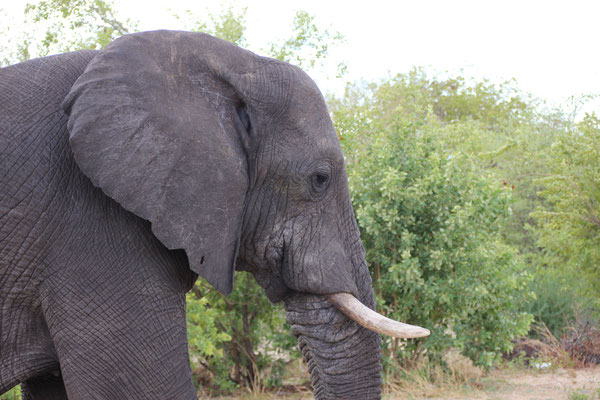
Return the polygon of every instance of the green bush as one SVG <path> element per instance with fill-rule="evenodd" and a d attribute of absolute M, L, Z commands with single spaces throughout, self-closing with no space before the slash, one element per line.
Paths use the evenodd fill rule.
<path fill-rule="evenodd" d="M 269 302 L 262 289 L 250 274 L 245 272 L 236 272 L 235 290 L 227 297 L 222 296 L 202 280 L 196 286 L 193 294 L 188 294 L 188 338 L 190 345 L 190 354 L 193 370 L 204 368 L 211 372 L 211 385 L 224 392 L 243 386 L 257 388 L 276 386 L 282 384 L 283 365 L 289 361 L 301 357 L 297 349 L 297 341 L 291 334 L 285 320 L 285 313 L 282 304 L 274 305 Z"/>
<path fill-rule="evenodd" d="M 577 312 L 588 316 L 589 311 L 595 306 L 591 299 L 581 295 L 586 285 L 579 277 L 567 274 L 560 270 L 545 268 L 540 268 L 535 274 L 529 285 L 530 290 L 536 294 L 534 299 L 522 305 L 522 310 L 531 314 L 537 322 L 543 322 L 550 330 L 555 337 L 560 338 L 576 320 Z"/>
<path fill-rule="evenodd" d="M 17 386 L 0 396 L 0 400 L 20 400 L 21 398 L 21 393 L 20 386 Z"/>
<path fill-rule="evenodd" d="M 501 242 L 500 228 L 509 212 L 510 190 L 481 175 L 475 165 L 466 156 L 447 152 L 440 148 L 435 133 L 439 126 L 432 118 L 413 121 L 399 113 L 383 127 L 374 122 L 366 129 L 371 133 L 367 140 L 362 136 L 356 138 L 349 130 L 343 138 L 347 146 L 356 145 L 358 140 L 360 157 L 349 163 L 350 190 L 373 278 L 379 309 L 390 317 L 430 328 L 433 334 L 426 340 L 412 341 L 406 346 L 399 346 L 396 340 L 384 339 L 385 362 L 392 363 L 398 359 L 409 359 L 425 354 L 431 359 L 441 360 L 444 353 L 452 347 L 460 349 L 478 365 L 489 367 L 500 358 L 501 353 L 511 348 L 511 339 L 528 331 L 531 316 L 517 310 L 517 305 L 531 297 L 526 287 L 530 278 L 519 264 L 514 250 Z"/>
<path fill-rule="evenodd" d="M 428 76 L 422 68 L 386 79 L 380 83 L 349 86 L 343 98 L 330 99 L 330 104 L 336 127 L 345 151 L 352 186 L 351 190 L 382 310 L 398 315 L 414 322 L 437 326 L 443 333 L 435 332 L 418 350 L 432 354 L 428 346 L 442 348 L 458 343 L 478 364 L 489 365 L 506 343 L 510 334 L 521 332 L 532 314 L 559 335 L 573 319 L 576 311 L 586 311 L 595 321 L 600 307 L 598 300 L 599 221 L 600 121 L 594 113 L 575 123 L 575 111 L 550 110 L 537 100 L 519 91 L 513 82 L 495 85 L 485 81 L 471 81 L 459 76 L 444 78 Z M 451 307 L 463 307 L 466 313 L 459 318 L 453 315 Z M 414 312 L 417 304 L 424 306 L 422 314 Z M 451 293 L 460 293 L 461 289 L 466 293 L 455 299 Z M 499 337 L 489 340 L 500 326 Z M 472 301 L 482 303 L 471 311 Z M 415 299 L 404 297 L 409 290 Z M 444 268 L 454 269 L 443 275 Z"/>
<path fill-rule="evenodd" d="M 588 284 L 582 294 L 598 299 L 600 292 L 600 245 L 600 166 L 600 118 L 594 114 L 588 115 L 580 122 L 569 127 L 567 131 L 552 144 L 548 156 L 551 162 L 547 171 L 536 181 L 544 188 L 538 193 L 544 200 L 532 215 L 538 223 L 537 236 L 537 245 L 543 250 L 539 257 L 539 262 L 550 267 L 561 271 L 565 274 L 583 277 Z"/>

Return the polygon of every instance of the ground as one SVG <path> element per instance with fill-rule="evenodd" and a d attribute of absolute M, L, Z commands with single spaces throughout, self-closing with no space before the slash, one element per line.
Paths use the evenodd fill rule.
<path fill-rule="evenodd" d="M 600 365 L 593 368 L 577 369 L 560 369 L 545 371 L 535 371 L 524 369 L 501 369 L 495 370 L 477 380 L 476 384 L 471 386 L 456 387 L 449 391 L 442 388 L 433 387 L 426 391 L 426 395 L 415 393 L 408 394 L 399 392 L 388 393 L 384 396 L 384 400 L 406 399 L 417 400 L 556 400 L 600 400 Z M 298 400 L 313 399 L 311 393 L 243 393 L 236 397 L 220 397 L 225 400 L 243 399 L 266 400 L 275 399 Z M 201 397 L 201 399 L 216 399 L 207 397 Z"/>
<path fill-rule="evenodd" d="M 519 370 L 496 370 L 480 380 L 480 387 L 470 393 L 466 391 L 463 395 L 438 397 L 433 399 L 447 400 L 454 399 L 458 400 L 485 399 L 494 400 L 498 399 L 527 400 L 600 400 L 600 367 L 571 370 L 558 369 L 554 371 L 542 372 L 535 372 Z M 401 400 L 401 396 L 396 397 L 392 396 L 390 399 L 397 398 Z"/>
<path fill-rule="evenodd" d="M 420 387 L 413 388 L 410 393 L 396 391 L 385 395 L 384 400 L 408 399 L 413 400 L 558 400 L 600 400 L 600 365 L 592 368 L 576 369 L 559 369 L 544 371 L 534 371 L 526 369 L 505 368 L 492 371 L 488 374 L 477 379 L 474 385 L 457 386 L 450 389 L 435 387 L 424 388 Z M 296 387 L 292 391 L 300 390 L 300 393 L 283 392 L 241 393 L 237 396 L 219 397 L 199 397 L 203 400 L 215 399 L 232 400 L 238 399 L 259 400 L 283 399 L 290 400 L 302 400 L 313 399 L 312 395 L 307 389 Z M 0 396 L 0 400 L 17 398 L 6 394 Z"/>

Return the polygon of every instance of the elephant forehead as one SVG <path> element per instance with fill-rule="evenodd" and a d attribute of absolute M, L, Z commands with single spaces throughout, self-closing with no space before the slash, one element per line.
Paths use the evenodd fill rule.
<path fill-rule="evenodd" d="M 278 169 L 273 165 L 279 165 L 283 162 L 301 167 L 309 167 L 320 160 L 326 160 L 332 166 L 342 166 L 344 162 L 343 154 L 337 137 L 324 130 L 308 131 L 299 129 L 295 129 L 282 134 L 276 132 L 273 144 L 268 144 L 263 150 L 263 154 L 268 157 L 261 157 L 263 161 L 267 161 L 273 168 Z"/>
<path fill-rule="evenodd" d="M 311 151 L 319 151 L 333 155 L 337 154 L 341 156 L 341 148 L 332 122 L 323 99 L 314 97 L 305 97 L 291 104 L 288 112 L 285 117 L 285 127 L 286 133 L 285 138 L 289 139 L 291 146 L 306 146 L 311 148 Z M 297 149 L 301 151 L 303 147 Z"/>
<path fill-rule="evenodd" d="M 323 157 L 335 160 L 342 161 L 343 157 L 341 147 L 333 126 L 325 120 L 320 123 L 306 124 L 300 123 L 294 131 L 290 145 L 295 151 L 299 155 L 315 157 Z M 310 154 L 304 154 L 308 152 Z"/>

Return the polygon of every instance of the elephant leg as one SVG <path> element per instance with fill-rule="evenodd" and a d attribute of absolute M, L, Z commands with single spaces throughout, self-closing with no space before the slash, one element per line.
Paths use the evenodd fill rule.
<path fill-rule="evenodd" d="M 57 375 L 47 375 L 31 378 L 24 382 L 21 387 L 22 399 L 25 400 L 68 400 L 62 377 L 58 374 Z"/>
<path fill-rule="evenodd" d="M 109 308 L 104 308 L 96 313 L 90 318 L 72 308 L 70 310 L 76 322 L 63 321 L 60 325 L 63 332 L 56 333 L 57 353 L 63 362 L 61 366 L 65 385 L 72 400 L 97 399 L 110 400 L 127 399 L 196 400 L 197 398 L 191 375 L 185 333 L 185 317 L 183 304 L 179 307 L 168 307 L 158 301 L 153 303 L 149 300 L 147 309 L 138 308 L 135 304 L 123 304 L 131 309 L 120 308 L 114 303 L 108 304 L 117 311 L 113 313 Z M 171 299 L 165 298 L 164 302 L 171 303 Z M 121 298 L 121 303 L 125 303 L 129 300 Z M 160 308 L 158 312 L 153 307 Z"/>
<path fill-rule="evenodd" d="M 117 232 L 129 223 L 139 230 L 131 232 L 131 237 L 136 237 L 135 246 L 131 244 L 131 238 L 120 240 L 119 236 L 99 239 L 100 244 L 81 241 L 77 252 L 69 253 L 69 258 L 61 262 L 62 267 L 53 269 L 54 273 L 42 283 L 42 307 L 61 367 L 62 376 L 71 400 L 101 399 L 106 400 L 128 399 L 195 400 L 197 396 L 192 380 L 187 346 L 184 281 L 177 274 L 187 275 L 187 265 L 182 265 L 164 247 L 160 247 L 148 230 L 149 226 L 123 214 L 122 219 L 114 219 L 114 225 L 106 228 L 106 232 Z M 102 252 L 102 258 L 97 256 L 98 250 L 93 247 L 113 242 L 113 247 Z"/>

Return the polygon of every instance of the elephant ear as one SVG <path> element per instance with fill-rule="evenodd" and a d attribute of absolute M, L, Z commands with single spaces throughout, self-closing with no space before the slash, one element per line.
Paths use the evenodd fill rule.
<path fill-rule="evenodd" d="M 63 102 L 63 108 L 69 116 L 68 125 L 71 147 L 77 164 L 93 183 L 126 209 L 151 222 L 153 234 L 169 249 L 184 249 L 188 256 L 190 268 L 208 280 L 216 289 L 225 294 L 231 293 L 248 180 L 246 148 L 249 139 L 240 120 L 239 110 L 245 109 L 240 87 L 236 87 L 235 76 L 253 68 L 258 56 L 218 39 L 199 33 L 156 31 L 125 36 L 112 42 L 93 59 Z"/>

